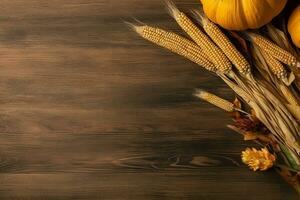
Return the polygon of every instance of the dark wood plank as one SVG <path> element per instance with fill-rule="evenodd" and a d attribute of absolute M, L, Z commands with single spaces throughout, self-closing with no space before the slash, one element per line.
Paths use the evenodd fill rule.
<path fill-rule="evenodd" d="M 240 150 L 253 144 L 241 142 L 242 138 L 225 127 L 230 119 L 221 111 L 192 97 L 194 88 L 200 87 L 216 93 L 229 99 L 233 99 L 233 93 L 216 77 L 184 59 L 158 48 L 136 36 L 123 22 L 135 17 L 147 23 L 164 27 L 179 32 L 179 29 L 168 15 L 162 1 L 125 0 L 121 1 L 105 0 L 26 0 L 3 0 L 0 10 L 0 112 L 0 199 L 153 199 L 242 199 L 298 199 L 293 190 L 272 170 L 264 173 L 253 173 L 240 163 Z M 178 6 L 184 10 L 199 6 L 197 0 L 177 0 Z"/>

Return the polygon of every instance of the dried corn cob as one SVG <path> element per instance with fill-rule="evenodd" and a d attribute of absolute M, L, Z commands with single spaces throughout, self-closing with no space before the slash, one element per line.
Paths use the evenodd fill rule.
<path fill-rule="evenodd" d="M 266 61 L 269 66 L 270 71 L 278 78 L 280 79 L 284 79 L 287 78 L 287 72 L 284 67 L 282 63 L 281 63 L 266 52 L 267 51 L 261 50 L 261 52 Z"/>
<path fill-rule="evenodd" d="M 253 33 L 249 33 L 250 38 L 252 39 L 254 43 L 273 57 L 285 64 L 292 66 L 296 66 L 297 64 L 297 59 L 289 52 L 281 48 L 266 38 L 260 35 Z"/>
<path fill-rule="evenodd" d="M 185 57 L 186 58 L 192 61 L 210 71 L 216 72 L 217 71 L 213 63 L 212 63 L 207 59 L 207 55 L 202 51 L 202 49 L 193 42 L 172 32 L 169 32 L 158 28 L 152 27 L 146 25 L 140 26 L 135 26 L 133 25 L 134 30 L 141 36 L 146 39 L 173 52 Z"/>
<path fill-rule="evenodd" d="M 194 13 L 197 18 L 202 25 L 205 31 L 224 53 L 228 58 L 242 74 L 246 74 L 250 72 L 250 65 L 248 62 L 241 53 L 240 53 L 229 39 L 221 30 L 218 26 L 213 23 L 208 19 L 201 13 L 199 11 L 195 11 Z"/>
<path fill-rule="evenodd" d="M 198 90 L 195 92 L 195 96 L 199 97 L 199 98 L 204 100 L 224 110 L 228 112 L 233 112 L 234 110 L 234 104 L 213 94 L 202 90 Z"/>
<path fill-rule="evenodd" d="M 231 71 L 231 67 L 232 67 L 230 62 L 221 49 L 216 46 L 205 33 L 204 33 L 187 17 L 184 13 L 179 11 L 172 3 L 168 3 L 168 5 L 170 12 L 173 17 L 177 22 L 182 29 L 198 44 L 211 61 L 221 73 L 227 73 Z"/>

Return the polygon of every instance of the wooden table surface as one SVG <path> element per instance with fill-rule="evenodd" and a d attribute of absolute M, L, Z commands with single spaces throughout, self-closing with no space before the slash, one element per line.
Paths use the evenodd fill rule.
<path fill-rule="evenodd" d="M 192 95 L 194 88 L 203 88 L 229 99 L 233 99 L 233 93 L 219 79 L 192 63 L 155 46 L 140 38 L 125 25 L 122 21 L 132 21 L 134 17 L 146 23 L 178 31 L 179 29 L 167 13 L 162 0 L 2 0 L 0 11 L 0 134 L 0 199 L 24 200 L 97 199 L 105 200 L 184 199 L 253 199 L 257 200 L 298 199 L 293 190 L 272 170 L 263 173 L 250 171 L 240 162 L 240 152 L 253 143 L 244 143 L 239 135 L 229 130 L 225 127 L 230 121 L 227 115 L 220 110 L 196 99 Z M 198 0 L 177 0 L 177 6 L 186 11 L 198 6 Z"/>

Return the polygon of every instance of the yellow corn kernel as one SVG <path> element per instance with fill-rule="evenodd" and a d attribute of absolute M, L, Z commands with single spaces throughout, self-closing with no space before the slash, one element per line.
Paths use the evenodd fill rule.
<path fill-rule="evenodd" d="M 281 48 L 277 45 L 271 41 L 264 37 L 260 35 L 253 33 L 249 33 L 250 38 L 252 39 L 254 43 L 273 57 L 280 61 L 281 62 L 290 66 L 296 66 L 297 64 L 297 59 L 289 52 Z"/>
<path fill-rule="evenodd" d="M 281 63 L 273 57 L 263 50 L 261 52 L 267 63 L 271 72 L 278 78 L 281 79 L 286 79 L 287 77 L 287 72 L 284 67 L 282 63 Z"/>
<path fill-rule="evenodd" d="M 227 73 L 232 70 L 231 69 L 232 67 L 231 63 L 221 49 L 214 44 L 207 35 L 200 30 L 184 13 L 179 11 L 175 6 L 170 3 L 168 4 L 170 12 L 173 17 L 177 22 L 182 29 L 198 44 L 207 56 L 209 59 L 221 73 Z"/>
<path fill-rule="evenodd" d="M 195 96 L 199 97 L 199 98 L 208 102 L 228 112 L 233 112 L 234 110 L 234 104 L 213 94 L 202 90 L 198 90 L 195 92 Z"/>
<path fill-rule="evenodd" d="M 200 47 L 198 46 L 193 42 L 187 39 L 172 32 L 169 32 L 158 28 L 152 27 L 145 25 L 141 26 L 133 26 L 134 30 L 141 36 L 146 39 L 160 46 L 165 48 L 186 58 L 192 61 L 210 71 L 216 72 L 217 71 L 213 63 L 212 63 L 208 60 L 206 55 Z"/>
<path fill-rule="evenodd" d="M 196 14 L 203 27 L 205 31 L 210 37 L 218 46 L 239 71 L 239 72 L 243 74 L 247 74 L 250 73 L 250 65 L 248 62 L 241 53 L 240 53 L 229 39 L 221 30 L 217 25 L 213 23 L 199 12 L 194 13 Z"/>

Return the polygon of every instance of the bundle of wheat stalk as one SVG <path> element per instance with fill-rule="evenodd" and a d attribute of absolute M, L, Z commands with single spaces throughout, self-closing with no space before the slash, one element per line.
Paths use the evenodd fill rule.
<path fill-rule="evenodd" d="M 177 9 L 170 1 L 167 5 L 171 15 L 190 38 L 186 38 L 172 32 L 143 24 L 129 24 L 141 37 L 182 56 L 212 72 L 219 77 L 237 94 L 237 98 L 232 102 L 205 91 L 197 89 L 194 95 L 220 108 L 229 113 L 233 120 L 233 124 L 227 126 L 243 135 L 245 140 L 252 140 L 262 146 L 260 150 L 253 148 L 248 148 L 241 153 L 242 161 L 254 171 L 258 170 L 263 171 L 272 167 L 281 175 L 300 193 L 300 128 L 299 124 L 300 118 L 300 72 L 299 51 L 293 47 L 285 33 L 270 24 L 265 27 L 263 31 L 248 31 L 237 33 L 230 32 L 226 33 L 210 20 L 200 11 L 192 11 L 194 18 L 197 22 L 198 26 L 184 13 Z M 236 46 L 232 43 L 233 38 L 239 41 L 240 45 Z M 248 59 L 243 55 L 246 51 L 248 55 Z M 227 34 L 231 35 L 230 40 Z"/>

